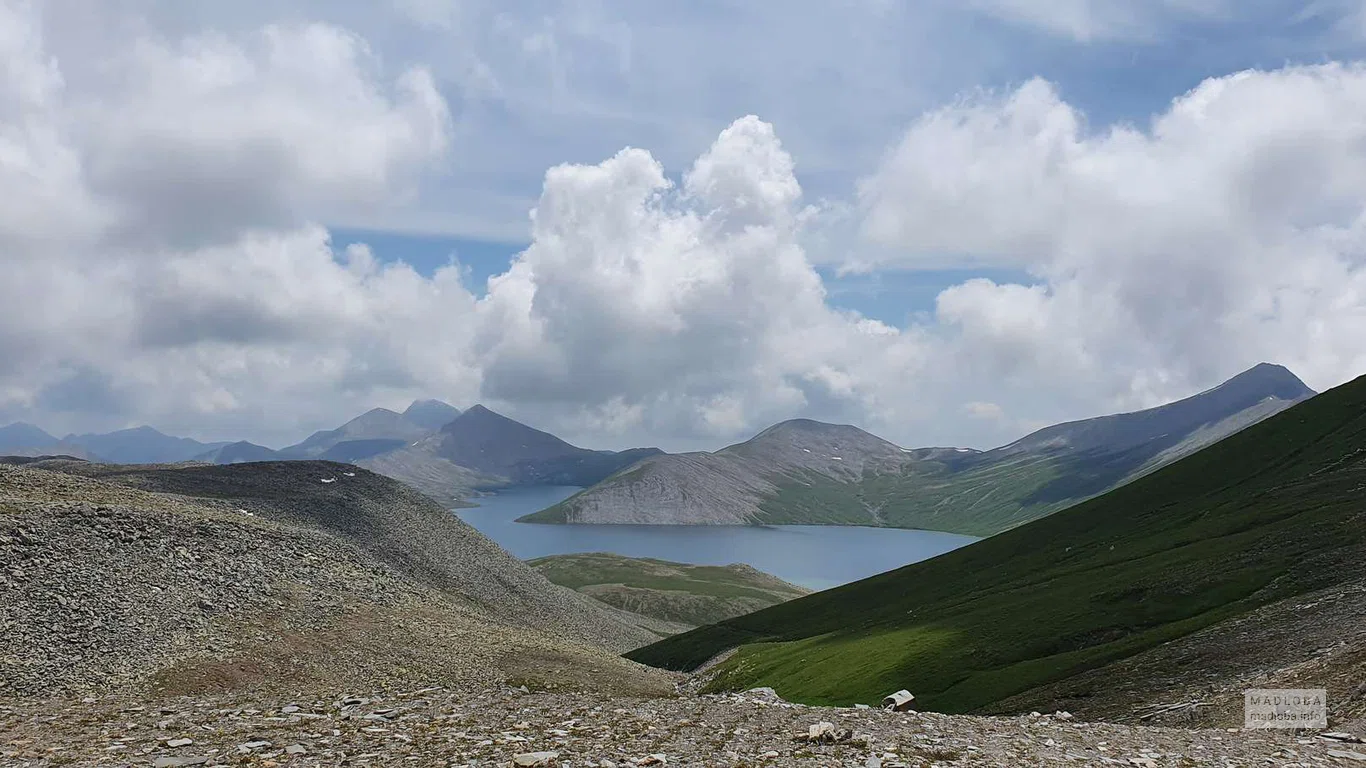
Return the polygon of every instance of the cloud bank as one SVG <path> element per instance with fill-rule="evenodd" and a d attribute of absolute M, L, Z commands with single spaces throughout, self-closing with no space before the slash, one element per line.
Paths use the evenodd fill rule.
<path fill-rule="evenodd" d="M 480 401 L 593 446 L 713 447 L 794 415 L 856 423 L 907 445 L 1004 443 L 1039 423 L 1151 405 L 1207 387 L 1263 359 L 1286 364 L 1320 389 L 1366 371 L 1366 258 L 1360 245 L 1366 204 L 1366 69 L 1344 63 L 1244 72 L 1207 80 L 1144 125 L 1094 126 L 1043 79 L 1001 93 L 973 92 L 918 117 L 865 173 L 854 200 L 813 200 L 802 191 L 800 158 L 779 139 L 784 125 L 745 115 L 720 129 L 678 176 L 642 147 L 547 170 L 528 223 L 529 247 L 486 286 L 467 286 L 457 263 L 426 276 L 369 246 L 335 241 L 325 225 L 412 201 L 459 150 L 461 114 L 423 66 L 392 65 L 355 32 L 327 23 L 265 24 L 229 32 L 164 35 L 145 30 L 99 69 L 53 53 L 35 5 L 0 1 L 0 307 L 0 422 L 25 417 L 58 432 L 151 423 L 170 432 L 282 444 L 368 408 L 434 395 L 463 406 Z M 1024 270 L 1026 284 L 970 279 L 940 293 L 933 312 L 899 328 L 831 307 L 810 244 L 836 218 L 858 224 L 820 254 L 866 268 L 911 269 L 957 259 Z M 432 26 L 456 24 L 439 3 L 409 3 Z"/>

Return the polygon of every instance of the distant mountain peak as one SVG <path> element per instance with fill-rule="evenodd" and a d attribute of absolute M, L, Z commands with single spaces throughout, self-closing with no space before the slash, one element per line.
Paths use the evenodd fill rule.
<path fill-rule="evenodd" d="M 161 436 L 165 437 L 166 435 L 158 430 L 148 425 L 141 425 L 139 426 L 117 431 L 115 434 L 156 436 Z"/>
<path fill-rule="evenodd" d="M 454 409 L 454 406 L 437 399 L 416 399 L 405 409 L 405 413 L 418 409 L 435 406 L 439 406 Z"/>
<path fill-rule="evenodd" d="M 806 418 L 796 418 L 780 422 L 763 430 L 746 442 L 751 445 L 774 441 L 799 441 L 803 439 L 830 439 L 861 442 L 883 446 L 891 446 L 890 442 L 853 425 L 828 423 Z"/>
<path fill-rule="evenodd" d="M 438 430 L 462 414 L 460 410 L 443 401 L 434 399 L 415 400 L 404 410 L 402 415 L 411 422 L 425 429 L 432 430 Z"/>
<path fill-rule="evenodd" d="M 42 435 L 50 439 L 56 440 L 51 435 L 32 423 L 20 421 L 17 421 L 4 426 L 0 426 L 0 430 L 12 431 L 17 433 L 21 432 L 36 435 Z"/>
<path fill-rule="evenodd" d="M 1299 399 L 1317 394 L 1284 365 L 1262 362 L 1231 378 L 1211 391 L 1227 388 L 1261 388 L 1267 390 L 1267 396 L 1273 396 L 1283 399 Z"/>
<path fill-rule="evenodd" d="M 997 450 L 1007 451 L 1046 448 L 1066 448 L 1082 450 L 1105 446 L 1112 450 L 1125 446 L 1135 446 L 1176 435 L 1187 435 L 1198 428 L 1216 424 L 1268 401 L 1281 401 L 1287 405 L 1317 394 L 1284 366 L 1267 363 L 1260 363 L 1216 386 L 1194 395 L 1149 409 L 1079 420 L 1046 427 Z"/>
<path fill-rule="evenodd" d="M 849 425 L 839 425 L 831 423 L 822 422 L 807 418 L 793 418 L 775 424 L 759 433 L 761 435 L 765 433 L 772 432 L 797 430 L 804 431 L 827 431 L 844 427 L 849 427 Z"/>
<path fill-rule="evenodd" d="M 13 451 L 17 449 L 44 448 L 58 444 L 57 439 L 37 426 L 26 422 L 17 422 L 4 426 L 0 426 L 0 452 Z"/>

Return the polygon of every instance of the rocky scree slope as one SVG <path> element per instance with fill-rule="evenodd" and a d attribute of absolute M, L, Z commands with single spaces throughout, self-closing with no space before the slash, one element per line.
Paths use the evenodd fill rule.
<path fill-rule="evenodd" d="M 1112 713 L 1119 691 L 1143 692 L 1143 697 L 1262 678 L 1320 688 L 1324 682 L 1303 652 L 1267 658 L 1233 651 L 1305 641 L 1317 652 L 1352 643 L 1362 626 L 1363 592 L 1354 588 L 1366 547 L 1361 496 L 1366 490 L 1366 381 L 1363 377 L 1292 407 L 1248 429 L 1098 498 L 936 558 L 667 639 L 629 654 L 634 659 L 672 669 L 690 669 L 730 648 L 744 646 L 719 667 L 719 686 L 771 685 L 786 697 L 825 703 L 869 701 L 891 688 L 907 687 L 929 708 L 950 712 L 1015 710 L 1072 697 L 1083 716 L 1093 700 L 1099 713 Z M 1342 625 L 1322 638 L 1299 635 L 1297 614 L 1330 597 L 1334 606 L 1315 609 Z M 1156 667 L 1141 661 L 1146 658 L 1185 661 L 1164 671 L 1165 685 L 1150 685 L 1137 676 Z M 1337 656 L 1335 677 L 1366 674 L 1349 653 Z M 1338 698 L 1339 717 L 1354 717 L 1354 698 Z M 1238 638 L 1260 630 L 1267 645 Z M 1266 625 L 1247 624 L 1253 615 L 1266 617 Z M 1201 667 L 1219 670 L 1212 680 Z"/>
<path fill-rule="evenodd" d="M 993 451 L 945 448 L 902 449 L 854 428 L 800 421 L 783 423 L 744 443 L 716 452 L 663 456 L 646 461 L 527 519 L 535 522 L 670 524 L 845 524 L 918 528 L 987 536 L 1047 515 L 1123 484 L 1258 422 L 1315 394 L 1282 366 L 1261 364 L 1206 392 L 1161 407 L 1055 425 Z"/>
<path fill-rule="evenodd" d="M 195 692 L 288 686 L 292 690 L 440 681 L 557 680 L 560 684 L 660 692 L 670 688 L 665 679 L 610 655 L 655 636 L 635 618 L 548 582 L 426 498 L 394 481 L 347 465 L 303 461 L 211 467 L 104 466 L 75 461 L 41 461 L 22 466 L 0 465 L 0 672 L 0 693 L 26 695 L 111 691 Z"/>

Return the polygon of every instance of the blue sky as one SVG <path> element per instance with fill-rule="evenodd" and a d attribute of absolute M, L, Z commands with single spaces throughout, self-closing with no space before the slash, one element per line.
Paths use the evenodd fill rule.
<path fill-rule="evenodd" d="M 1033 279 L 1021 270 L 974 268 L 927 270 L 881 270 L 866 272 L 847 272 L 834 267 L 823 267 L 819 271 L 824 281 L 830 306 L 851 311 L 896 327 L 905 326 L 912 315 L 933 312 L 936 298 L 943 289 L 975 277 L 984 277 L 999 282 L 1033 283 Z M 460 265 L 465 275 L 463 282 L 472 293 L 482 297 L 487 291 L 487 279 L 506 272 L 511 262 L 529 244 L 478 240 L 445 235 L 390 232 L 332 227 L 333 248 L 340 250 L 354 243 L 365 243 L 384 261 L 402 261 L 426 277 L 453 262 Z"/>

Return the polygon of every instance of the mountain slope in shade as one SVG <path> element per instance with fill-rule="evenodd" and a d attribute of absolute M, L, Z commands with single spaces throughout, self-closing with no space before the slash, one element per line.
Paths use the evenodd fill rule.
<path fill-rule="evenodd" d="M 460 410 L 442 401 L 433 399 L 414 401 L 402 414 L 409 422 L 429 431 L 436 431 L 460 415 Z"/>
<path fill-rule="evenodd" d="M 488 474 L 503 477 L 513 484 L 589 485 L 642 458 L 663 452 L 653 448 L 635 449 L 620 452 L 591 450 L 574 446 L 549 433 L 525 425 L 476 404 L 440 430 L 435 454 L 456 464 Z"/>
<path fill-rule="evenodd" d="M 410 421 L 401 414 L 382 408 L 375 408 L 349 421 L 336 429 L 318 431 L 300 443 L 280 450 L 281 456 L 287 458 L 319 458 L 339 443 L 362 440 L 386 440 L 395 441 L 383 450 L 391 450 L 395 444 L 404 444 L 423 438 L 429 431 Z"/>
<path fill-rule="evenodd" d="M 1006 446 L 986 452 L 942 448 L 904 450 L 859 431 L 870 461 L 835 465 L 833 453 L 841 448 L 797 422 L 784 422 L 749 441 L 717 452 L 655 458 L 525 519 L 537 522 L 671 524 L 848 524 L 918 528 L 986 536 L 1045 516 L 1133 479 L 1236 432 L 1314 394 L 1286 368 L 1263 363 L 1206 392 L 1154 409 L 1071 422 L 1042 429 Z M 763 451 L 764 437 L 777 429 L 786 437 L 783 451 Z M 826 457 L 823 467 L 809 464 L 794 472 L 793 456 Z"/>
<path fill-rule="evenodd" d="M 220 447 L 194 457 L 194 460 L 216 464 L 232 464 L 274 460 L 278 458 L 278 451 L 246 441 L 238 441 Z"/>
<path fill-rule="evenodd" d="M 1366 626 L 1366 580 L 1359 566 L 1366 552 L 1361 498 L 1366 491 L 1366 376 L 1306 401 L 1095 499 L 942 556 L 666 640 L 628 655 L 636 660 L 673 669 L 693 668 L 729 648 L 744 646 L 720 667 L 719 687 L 771 685 L 788 700 L 835 704 L 873 701 L 888 691 L 907 687 L 926 708 L 944 712 L 1045 710 L 1062 704 L 1083 715 L 1129 715 L 1138 704 L 1201 700 L 1229 711 L 1240 710 L 1243 688 L 1330 686 L 1329 701 L 1366 711 L 1355 689 L 1366 669 L 1359 643 Z"/>
<path fill-rule="evenodd" d="M 31 424 L 20 422 L 16 422 L 0 428 L 0 455 L 9 454 L 17 451 L 38 450 L 44 449 L 57 445 L 59 441 L 54 437 L 43 430 Z"/>
<path fill-rule="evenodd" d="M 149 426 L 142 426 L 100 434 L 68 435 L 62 441 L 83 447 L 90 453 L 107 462 L 123 464 L 141 464 L 172 463 L 190 460 L 197 456 L 223 446 L 225 442 L 205 443 L 189 438 L 168 436 Z"/>
<path fill-rule="evenodd" d="M 356 462 L 375 471 L 406 482 L 441 500 L 459 499 L 474 490 L 519 485 L 590 485 L 641 459 L 661 453 L 657 448 L 635 449 L 619 452 L 590 450 L 574 446 L 549 433 L 529 427 L 476 404 L 433 434 L 408 446 Z"/>

